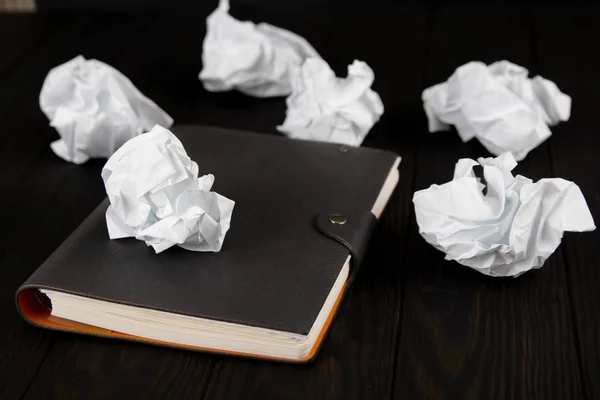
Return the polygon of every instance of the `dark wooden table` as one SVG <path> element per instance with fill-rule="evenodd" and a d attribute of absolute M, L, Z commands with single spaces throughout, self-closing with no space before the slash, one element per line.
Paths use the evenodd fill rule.
<path fill-rule="evenodd" d="M 598 223 L 600 219 L 600 59 L 596 53 L 600 42 L 600 9 L 589 6 L 461 6 L 425 7 L 407 5 L 377 8 L 338 7 L 283 13 L 240 6 L 231 10 L 236 17 L 272 23 L 306 36 L 340 76 L 355 58 L 366 61 L 376 71 L 375 87 L 387 107 L 383 118 L 372 130 L 363 146 L 393 149 L 403 157 L 400 183 L 376 233 L 358 280 L 347 296 L 317 359 L 309 365 L 290 365 L 203 354 L 32 328 L 19 317 L 14 304 L 14 291 L 104 197 L 100 159 L 81 166 L 65 163 L 51 152 L 49 144 L 58 137 L 38 107 L 38 94 L 49 69 L 79 54 L 107 62 L 127 75 L 137 87 L 172 115 L 177 124 L 194 123 L 230 127 L 275 134 L 275 126 L 284 120 L 284 99 L 257 100 L 237 93 L 215 94 L 206 93 L 198 80 L 206 13 L 186 15 L 0 15 L 0 398 L 201 398 L 205 399 L 272 398 L 320 399 L 324 398 L 575 399 L 600 399 L 600 278 L 599 233 L 566 234 L 562 244 L 542 269 L 514 279 L 493 279 L 443 259 L 443 254 L 426 244 L 417 231 L 411 200 L 413 191 L 450 180 L 456 159 L 489 155 L 476 141 L 462 144 L 455 132 L 428 134 L 420 97 L 423 88 L 446 79 L 460 65 L 473 59 L 488 62 L 507 59 L 556 82 L 573 100 L 572 119 L 552 129 L 554 135 L 518 165 L 516 172 L 532 178 L 561 177 L 579 184 Z"/>

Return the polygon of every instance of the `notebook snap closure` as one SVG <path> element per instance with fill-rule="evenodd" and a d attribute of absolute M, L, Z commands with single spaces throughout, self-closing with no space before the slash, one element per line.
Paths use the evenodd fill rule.
<path fill-rule="evenodd" d="M 341 225 L 345 224 L 347 222 L 347 218 L 344 216 L 340 214 L 331 214 L 333 215 L 329 216 L 329 220 L 332 224 Z"/>
<path fill-rule="evenodd" d="M 341 152 L 344 153 L 349 151 L 350 149 L 350 147 L 344 145 L 339 148 L 340 153 Z"/>

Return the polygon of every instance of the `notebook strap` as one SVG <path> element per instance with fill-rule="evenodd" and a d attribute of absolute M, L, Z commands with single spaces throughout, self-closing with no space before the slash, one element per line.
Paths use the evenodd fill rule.
<path fill-rule="evenodd" d="M 351 261 L 350 282 L 353 282 L 357 274 L 365 254 L 369 241 L 378 221 L 376 217 L 370 212 L 345 212 L 337 209 L 337 211 L 325 212 L 321 213 L 317 216 L 316 223 L 318 230 L 343 245 L 350 251 Z"/>

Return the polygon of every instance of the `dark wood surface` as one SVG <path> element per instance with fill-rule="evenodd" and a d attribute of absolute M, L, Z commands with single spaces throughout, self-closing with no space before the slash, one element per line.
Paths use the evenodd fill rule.
<path fill-rule="evenodd" d="M 276 134 L 275 126 L 284 120 L 284 99 L 257 100 L 237 93 L 207 94 L 198 80 L 206 13 L 170 15 L 0 15 L 0 321 L 0 398 L 178 398 L 227 399 L 231 398 L 456 399 L 600 399 L 600 264 L 598 232 L 565 235 L 563 243 L 542 269 L 515 278 L 493 279 L 443 259 L 443 254 L 430 247 L 418 234 L 411 201 L 413 191 L 450 180 L 456 159 L 489 155 L 476 141 L 462 144 L 455 132 L 428 134 L 420 97 L 423 88 L 446 79 L 456 67 L 472 59 L 487 62 L 508 59 L 554 81 L 574 99 L 571 120 L 551 129 L 554 135 L 519 164 L 516 172 L 532 178 L 561 177 L 579 184 L 596 220 L 600 222 L 600 142 L 597 125 L 600 100 L 600 60 L 595 53 L 600 37 L 600 8 L 582 3 L 576 6 L 452 5 L 429 7 L 414 5 L 359 7 L 328 6 L 291 12 L 262 10 L 245 5 L 232 9 L 236 17 L 269 22 L 306 36 L 340 76 L 354 59 L 365 60 L 376 72 L 375 90 L 379 92 L 387 109 L 382 119 L 372 130 L 363 146 L 393 149 L 403 157 L 400 183 L 375 234 L 359 279 L 345 298 L 317 360 L 307 365 L 291 365 L 203 354 L 43 330 L 29 325 L 16 313 L 13 292 L 34 271 L 104 197 L 100 159 L 78 166 L 61 161 L 48 147 L 58 137 L 39 108 L 38 95 L 47 70 L 79 54 L 107 62 L 128 76 L 136 86 L 173 116 L 177 124 L 192 123 L 223 126 Z"/>

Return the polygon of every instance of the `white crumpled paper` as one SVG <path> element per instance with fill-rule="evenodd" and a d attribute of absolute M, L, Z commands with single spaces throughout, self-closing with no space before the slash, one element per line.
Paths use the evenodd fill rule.
<path fill-rule="evenodd" d="M 366 63 L 356 60 L 348 68 L 347 78 L 337 78 L 327 63 L 321 59 L 312 58 L 306 60 L 302 67 L 294 69 L 292 75 L 292 94 L 286 99 L 287 109 L 285 121 L 277 129 L 291 138 L 312 140 L 338 143 L 353 146 L 360 146 L 371 128 L 377 122 L 384 111 L 384 107 L 379 95 L 370 88 L 374 80 L 374 74 L 372 70 Z"/>
<path fill-rule="evenodd" d="M 80 55 L 73 59 L 52 69 L 45 79 L 39 98 L 40 107 L 50 121 L 50 125 L 57 130 L 61 138 L 50 145 L 54 153 L 65 160 L 78 164 L 84 163 L 90 158 L 108 158 L 127 140 L 149 130 L 156 124 L 170 127 L 173 122 L 172 118 L 138 90 L 129 79 L 111 66 L 96 60 L 86 60 Z"/>
<path fill-rule="evenodd" d="M 456 163 L 453 180 L 442 185 L 433 185 L 429 188 L 415 193 L 413 199 L 419 231 L 426 241 L 446 254 L 446 260 L 454 260 L 487 275 L 496 276 L 517 276 L 529 270 L 539 268 L 560 244 L 564 231 L 582 232 L 595 230 L 594 222 L 582 193 L 576 184 L 559 178 L 541 180 L 536 182 L 519 175 L 514 178 L 510 171 L 518 164 L 509 152 L 496 158 L 462 159 Z M 482 165 L 485 184 L 474 174 L 473 168 Z M 484 185 L 488 193 L 483 194 Z"/>
<path fill-rule="evenodd" d="M 203 44 L 203 68 L 199 75 L 207 91 L 220 92 L 235 89 L 250 96 L 265 97 L 287 96 L 292 91 L 288 74 L 291 67 L 301 65 L 307 57 L 320 57 L 316 51 L 304 38 L 289 31 L 264 23 L 257 24 L 247 21 L 242 22 L 229 15 L 229 0 L 220 0 L 218 8 L 207 18 L 207 32 Z"/>
<path fill-rule="evenodd" d="M 571 99 L 568 95 L 562 93 L 554 83 L 539 76 L 529 79 L 527 69 L 506 61 L 499 61 L 488 66 L 480 62 L 471 62 L 459 67 L 447 81 L 423 90 L 422 98 L 428 119 L 430 132 L 448 130 L 450 124 L 455 126 L 462 140 L 466 142 L 476 137 L 489 152 L 497 156 L 508 151 L 519 161 L 551 135 L 549 127 L 570 119 Z"/>
<path fill-rule="evenodd" d="M 102 171 L 102 177 L 111 204 L 105 213 L 109 235 L 111 239 L 130 237 L 145 241 L 157 254 L 176 244 L 187 250 L 219 252 L 229 227 L 235 202 L 210 190 L 214 181 L 214 176 L 210 174 L 198 178 L 198 165 L 188 157 L 180 141 L 168 130 L 157 125 L 149 132 L 128 141 L 110 157 Z"/>

